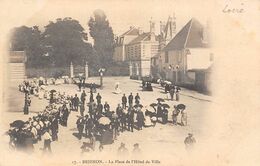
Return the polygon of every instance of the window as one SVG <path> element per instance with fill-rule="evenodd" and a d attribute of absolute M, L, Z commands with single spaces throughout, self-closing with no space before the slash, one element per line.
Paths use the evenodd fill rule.
<path fill-rule="evenodd" d="M 168 63 L 169 62 L 169 58 L 168 51 L 166 51 L 165 54 L 165 63 Z"/>

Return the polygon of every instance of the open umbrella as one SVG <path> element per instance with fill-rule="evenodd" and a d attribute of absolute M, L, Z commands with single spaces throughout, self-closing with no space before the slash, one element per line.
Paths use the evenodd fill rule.
<path fill-rule="evenodd" d="M 98 121 L 100 124 L 107 125 L 111 123 L 109 122 L 111 122 L 109 118 L 105 117 L 101 117 Z"/>
<path fill-rule="evenodd" d="M 50 91 L 50 93 L 53 93 L 57 91 L 53 89 L 53 90 Z"/>
<path fill-rule="evenodd" d="M 15 120 L 14 122 L 10 123 L 10 126 L 13 127 L 20 128 L 24 127 L 25 123 L 24 121 L 20 120 Z"/>
<path fill-rule="evenodd" d="M 146 106 L 145 109 L 150 112 L 156 112 L 155 108 L 151 106 Z"/>
<path fill-rule="evenodd" d="M 154 107 L 158 105 L 155 103 L 150 104 L 151 107 Z"/>
<path fill-rule="evenodd" d="M 157 98 L 157 101 L 164 102 L 165 100 L 161 98 Z"/>
<path fill-rule="evenodd" d="M 45 85 L 41 85 L 40 88 L 45 90 L 46 88 L 46 86 Z"/>
<path fill-rule="evenodd" d="M 163 104 L 161 105 L 165 108 L 169 108 L 171 107 L 167 104 Z"/>
<path fill-rule="evenodd" d="M 140 104 L 138 104 L 133 106 L 136 108 L 138 108 L 138 107 L 142 108 L 144 106 Z"/>
<path fill-rule="evenodd" d="M 177 109 L 182 109 L 180 110 L 184 109 L 183 110 L 187 107 L 183 104 L 178 104 L 177 107 Z"/>

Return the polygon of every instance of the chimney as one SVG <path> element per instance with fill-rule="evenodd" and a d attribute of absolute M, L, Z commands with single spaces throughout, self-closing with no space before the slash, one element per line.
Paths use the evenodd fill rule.
<path fill-rule="evenodd" d="M 150 24 L 150 31 L 151 33 L 155 33 L 155 22 L 151 20 L 153 19 L 151 17 Z"/>
<path fill-rule="evenodd" d="M 173 38 L 175 33 L 176 35 L 176 22 L 175 11 L 173 14 L 171 26 L 171 30 L 172 32 L 171 31 L 172 35 Z"/>
<path fill-rule="evenodd" d="M 164 33 L 165 29 L 165 23 L 162 21 L 160 21 L 160 34 L 164 34 L 165 32 Z"/>

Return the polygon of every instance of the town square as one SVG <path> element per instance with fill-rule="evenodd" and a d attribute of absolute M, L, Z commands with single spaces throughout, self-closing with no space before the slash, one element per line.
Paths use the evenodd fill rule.
<path fill-rule="evenodd" d="M 183 154 L 191 154 L 205 145 L 207 137 L 209 110 L 213 103 L 211 85 L 211 77 L 214 64 L 214 53 L 211 48 L 211 24 L 209 19 L 201 19 L 191 15 L 182 20 L 183 16 L 173 10 L 160 19 L 151 17 L 142 22 L 146 28 L 131 23 L 129 27 L 117 25 L 109 20 L 114 18 L 103 11 L 98 9 L 92 12 L 89 19 L 85 20 L 87 24 L 66 16 L 50 20 L 44 27 L 36 25 L 32 26 L 23 25 L 10 30 L 9 58 L 8 63 L 9 69 L 8 94 L 7 92 L 8 106 L 3 114 L 4 118 L 2 123 L 5 141 L 4 148 L 14 152 L 45 157 L 58 157 L 68 153 L 70 157 L 63 160 L 72 160 L 72 164 L 78 164 L 77 160 L 71 158 L 83 158 L 87 156 L 93 156 L 102 163 L 113 164 L 109 160 L 101 161 L 108 155 L 118 158 L 115 163 L 121 164 L 121 159 L 132 158 L 134 164 L 144 164 L 145 160 L 140 160 L 145 157 L 154 164 L 160 163 L 158 154 L 168 154 L 161 157 L 170 155 L 181 160 Z"/>

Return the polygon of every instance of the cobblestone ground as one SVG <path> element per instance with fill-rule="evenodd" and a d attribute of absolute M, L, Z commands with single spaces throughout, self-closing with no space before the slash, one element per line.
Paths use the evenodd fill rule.
<path fill-rule="evenodd" d="M 205 95 L 199 94 L 193 91 L 183 89 L 180 95 L 180 100 L 178 103 L 175 101 L 166 101 L 171 107 L 175 104 L 184 103 L 187 107 L 188 121 L 188 125 L 184 127 L 182 126 L 174 126 L 170 123 L 163 125 L 158 123 L 155 127 L 144 128 L 143 130 L 139 131 L 121 133 L 117 140 L 111 145 L 105 145 L 102 153 L 106 154 L 107 153 L 111 154 L 115 153 L 121 142 L 125 143 L 130 152 L 132 151 L 134 143 L 138 143 L 144 154 L 148 155 L 154 152 L 158 155 L 162 154 L 170 154 L 173 156 L 177 156 L 183 151 L 185 151 L 185 147 L 183 141 L 189 132 L 193 133 L 197 141 L 197 146 L 204 144 L 206 139 L 204 133 L 207 132 L 207 117 L 208 109 L 212 103 L 209 101 L 210 97 Z M 104 77 L 104 88 L 97 91 L 102 95 L 102 102 L 107 101 L 110 105 L 112 109 L 115 109 L 116 105 L 121 102 L 121 97 L 124 92 L 127 96 L 131 91 L 134 95 L 139 92 L 141 99 L 141 103 L 144 105 L 148 105 L 153 102 L 156 102 L 156 98 L 160 97 L 165 99 L 166 97 L 159 85 L 153 83 L 154 91 L 152 92 L 141 91 L 141 82 L 136 80 L 131 80 L 126 77 Z M 2 121 L 1 128 L 3 132 L 8 129 L 9 123 L 16 119 L 20 119 L 24 120 L 42 110 L 49 103 L 44 99 L 40 100 L 36 97 L 32 97 L 32 104 L 30 108 L 30 115 L 23 115 L 22 111 L 24 99 L 24 94 L 20 93 L 17 88 L 17 82 L 12 82 L 10 85 L 8 99 L 11 105 L 6 111 L 2 113 Z M 68 120 L 68 127 L 64 127 L 60 126 L 59 133 L 59 141 L 52 143 L 53 155 L 68 154 L 76 157 L 80 156 L 80 147 L 84 141 L 89 141 L 85 139 L 79 140 L 72 133 L 77 132 L 76 125 L 76 116 L 80 113 L 76 112 L 72 112 Z M 49 89 L 55 89 L 62 92 L 65 92 L 72 95 L 76 93 L 80 96 L 80 93 L 75 85 L 68 84 L 64 85 L 53 85 L 46 87 Z M 35 145 L 35 154 L 41 155 L 42 152 L 43 142 L 40 142 Z M 122 94 L 113 94 L 114 88 L 116 82 L 120 83 L 119 87 L 122 91 Z M 99 77 L 88 78 L 87 82 L 92 82 L 99 83 Z M 5 142 L 7 148 L 8 146 L 8 136 L 5 136 Z M 98 154 L 100 152 L 91 152 L 94 154 Z M 90 93 L 87 93 L 87 101 Z M 87 92 L 90 90 L 86 89 Z"/>

